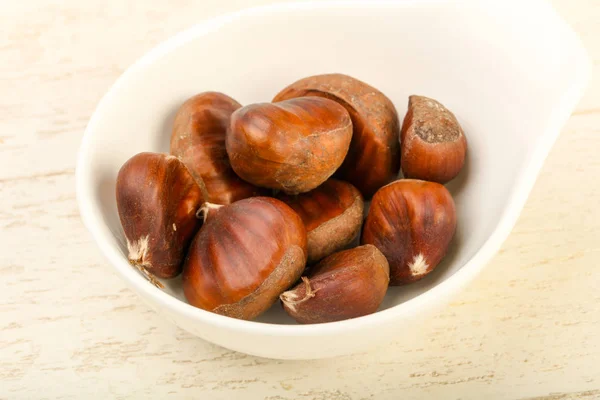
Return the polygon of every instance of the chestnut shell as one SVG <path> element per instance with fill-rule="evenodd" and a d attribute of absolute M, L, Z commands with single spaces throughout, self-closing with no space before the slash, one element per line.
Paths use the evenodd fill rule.
<path fill-rule="evenodd" d="M 308 246 L 308 263 L 313 263 L 347 246 L 355 239 L 359 232 L 363 221 L 364 201 L 360 192 L 352 184 L 334 179 L 329 179 L 319 187 L 309 192 L 295 196 L 283 195 L 278 197 L 298 213 L 304 223 L 307 230 Z"/>
<path fill-rule="evenodd" d="M 377 310 L 383 300 L 389 284 L 389 268 L 387 260 L 377 248 L 371 245 L 366 245 L 335 253 L 326 258 L 314 267 L 308 277 L 302 277 L 302 282 L 279 297 L 286 312 L 298 322 L 305 324 L 310 323 L 324 323 L 354 318 L 373 313 Z"/>
<path fill-rule="evenodd" d="M 442 184 L 417 180 L 404 179 L 396 181 L 381 188 L 373 197 L 368 215 L 364 223 L 361 240 L 361 244 L 373 244 L 383 253 L 389 262 L 390 272 L 390 285 L 402 285 L 422 279 L 435 268 L 445 255 L 456 230 L 456 216 L 455 205 L 451 195 Z"/>
<path fill-rule="evenodd" d="M 467 148 L 467 142 L 463 130 L 453 113 L 436 100 L 422 96 L 409 96 L 408 110 L 404 119 L 401 131 L 401 167 L 404 177 L 444 183 L 448 182 L 458 175 L 464 165 Z"/>
<path fill-rule="evenodd" d="M 335 73 L 312 76 L 297 81 L 282 90 L 274 97 L 273 101 L 278 101 L 307 96 L 316 96 L 330 99 L 339 103 L 349 112 L 353 126 L 353 133 L 351 145 L 345 160 L 335 176 L 352 184 L 360 190 L 364 197 L 368 199 L 381 187 L 397 177 L 400 166 L 400 147 L 399 140 L 400 124 L 396 110 L 391 100 L 378 90 L 364 82 L 349 76 Z"/>
<path fill-rule="evenodd" d="M 264 197 L 252 197 L 222 207 L 215 211 L 211 211 L 202 228 L 192 242 L 185 262 L 182 282 L 185 296 L 192 305 L 216 313 L 240 319 L 252 319 L 268 309 L 277 299 L 279 295 L 289 287 L 300 277 L 306 262 L 306 230 L 299 216 L 284 203 L 276 199 Z"/>
<path fill-rule="evenodd" d="M 315 97 L 294 99 L 275 103 L 262 103 L 249 105 L 235 111 L 232 116 L 230 128 L 227 134 L 226 147 L 232 167 L 241 178 L 258 186 L 281 190 L 289 194 L 303 193 L 314 189 L 330 177 L 342 163 L 347 153 L 352 135 L 352 123 L 347 111 L 343 107 L 331 100 Z"/>
<path fill-rule="evenodd" d="M 175 157 L 164 154 L 146 152 L 135 155 L 126 162 L 119 171 L 116 184 L 116 196 L 118 212 L 127 242 L 128 258 L 132 264 L 160 278 L 172 278 L 180 273 L 188 245 L 202 223 L 194 216 L 204 200 L 202 192 L 183 163 Z"/>
<path fill-rule="evenodd" d="M 260 190 L 252 184 L 244 181 L 236 175 L 230 165 L 225 146 L 225 138 L 232 113 L 242 106 L 228 95 L 217 92 L 204 92 L 190 98 L 181 106 L 176 115 L 172 132 L 170 146 L 170 152 L 184 162 L 201 188 L 206 191 L 205 197 L 207 201 L 219 204 L 229 204 L 235 201 L 260 194 Z"/>

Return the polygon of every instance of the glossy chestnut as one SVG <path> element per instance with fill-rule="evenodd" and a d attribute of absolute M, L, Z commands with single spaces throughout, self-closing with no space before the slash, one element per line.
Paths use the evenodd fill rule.
<path fill-rule="evenodd" d="M 409 99 L 408 111 L 404 119 L 401 131 L 401 168 L 405 177 L 426 180 L 441 183 L 446 183 L 458 175 L 464 165 L 467 148 L 467 142 L 463 131 L 454 114 L 436 100 L 422 96 L 412 95 Z"/>
<path fill-rule="evenodd" d="M 294 196 L 286 195 L 278 197 L 296 211 L 303 221 L 307 230 L 308 246 L 308 262 L 313 263 L 347 246 L 358 236 L 363 220 L 364 201 L 361 194 L 352 184 L 334 179 L 329 179 L 319 187 L 309 192 Z"/>
<path fill-rule="evenodd" d="M 435 268 L 445 255 L 456 230 L 456 216 L 455 205 L 451 195 L 443 185 L 437 183 L 417 180 L 404 179 L 396 181 L 381 188 L 374 196 L 362 230 L 361 243 L 374 245 L 384 254 L 390 265 L 390 285 L 401 285 L 413 282 L 423 278 Z"/>
<path fill-rule="evenodd" d="M 399 137 L 400 125 L 396 109 L 391 101 L 380 91 L 362 81 L 343 74 L 326 74 L 308 77 L 293 83 L 285 88 L 274 97 L 273 101 L 278 101 L 307 96 L 314 96 L 331 99 L 342 105 L 349 112 L 353 126 L 353 137 L 347 157 L 335 176 L 352 184 L 360 190 L 364 197 L 368 199 L 381 187 L 397 177 L 400 165 L 400 152 Z"/>
<path fill-rule="evenodd" d="M 309 276 L 302 276 L 302 282 L 293 288 L 281 294 L 280 299 L 286 312 L 298 322 L 303 324 L 333 322 L 367 315 L 375 312 L 383 300 L 389 284 L 389 268 L 387 260 L 377 248 L 371 245 L 366 245 L 335 253 L 324 259 L 314 267 Z"/>
<path fill-rule="evenodd" d="M 231 118 L 231 123 L 226 140 L 226 147 L 233 170 L 243 179 L 258 186 L 280 190 L 289 194 L 303 193 L 314 189 L 330 177 L 338 168 L 346 156 L 352 135 L 352 123 L 347 111 L 334 101 L 322 98 L 306 97 L 273 103 L 264 103 L 248 105 L 234 112 Z"/>
<path fill-rule="evenodd" d="M 204 200 L 202 192 L 183 163 L 173 156 L 156 153 L 140 153 L 128 160 L 119 171 L 116 184 L 116 196 L 118 212 L 125 235 L 129 262 L 138 268 L 156 285 L 161 285 L 152 275 L 162 278 L 172 278 L 180 273 L 187 248 L 193 236 L 201 225 L 195 214 Z"/>
<path fill-rule="evenodd" d="M 215 313 L 241 319 L 253 319 L 268 309 L 277 299 L 279 295 L 289 287 L 300 277 L 306 262 L 306 231 L 301 219 L 288 205 L 276 199 L 264 197 L 251 197 L 219 208 L 208 205 L 202 207 L 209 210 L 203 226 L 192 242 L 185 262 L 183 274 L 183 287 L 185 296 L 192 305 Z"/>
<path fill-rule="evenodd" d="M 225 146 L 225 137 L 232 113 L 241 107 L 239 103 L 227 95 L 216 92 L 204 92 L 190 98 L 182 105 L 175 116 L 170 145 L 170 152 L 184 162 L 199 185 L 205 192 L 206 201 L 219 204 L 228 204 L 244 198 L 258 195 L 262 192 L 253 185 L 244 181 L 236 175 L 230 165 Z"/>

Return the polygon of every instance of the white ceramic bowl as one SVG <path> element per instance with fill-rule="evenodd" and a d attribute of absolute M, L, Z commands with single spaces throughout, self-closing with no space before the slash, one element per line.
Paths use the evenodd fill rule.
<path fill-rule="evenodd" d="M 209 341 L 237 351 L 273 358 L 305 359 L 326 357 L 360 351 L 403 334 L 426 310 L 443 303 L 473 277 L 497 251 L 514 224 L 552 144 L 582 94 L 590 75 L 590 62 L 577 37 L 544 1 L 479 1 L 465 2 L 429 1 L 297 2 L 251 9 L 205 21 L 158 46 L 126 71 L 102 100 L 85 131 L 77 166 L 77 192 L 82 218 L 100 248 L 116 271 L 150 306 L 181 327 Z M 269 100 L 284 86 L 302 77 L 326 72 L 342 72 L 368 82 L 390 96 L 402 117 L 410 94 L 421 94 L 439 99 L 457 115 L 468 137 L 469 153 L 465 170 L 449 185 L 457 205 L 459 226 L 453 247 L 443 263 L 427 279 L 407 287 L 391 287 L 379 313 L 351 320 L 319 325 L 294 325 L 277 304 L 257 322 L 236 320 L 194 308 L 186 303 L 178 279 L 168 283 L 165 291 L 155 288 L 128 264 L 115 202 L 115 177 L 122 163 L 140 151 L 167 151 L 174 112 L 185 99 L 201 91 L 213 90 L 225 92 L 244 104 Z"/>

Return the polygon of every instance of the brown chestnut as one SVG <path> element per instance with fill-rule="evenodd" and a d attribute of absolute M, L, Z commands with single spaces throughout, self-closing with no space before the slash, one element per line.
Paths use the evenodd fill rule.
<path fill-rule="evenodd" d="M 347 153 L 352 134 L 352 123 L 347 111 L 334 101 L 321 98 L 299 98 L 275 103 L 264 103 L 249 105 L 235 111 L 231 118 L 231 125 L 226 137 L 226 146 L 232 168 L 241 178 L 258 186 L 282 190 L 286 193 L 295 194 L 309 191 L 320 185 L 338 169 Z"/>
<path fill-rule="evenodd" d="M 335 253 L 324 259 L 314 267 L 309 277 L 302 277 L 302 282 L 293 288 L 281 294 L 280 299 L 286 312 L 299 323 L 321 323 L 337 321 L 364 316 L 375 312 L 380 305 L 388 288 L 389 278 L 389 268 L 387 260 L 377 248 L 371 245 L 366 245 Z"/>
<path fill-rule="evenodd" d="M 151 282 L 160 287 L 161 285 L 152 275 L 162 278 L 172 278 L 180 273 L 187 248 L 193 236 L 201 225 L 195 214 L 204 200 L 202 192 L 183 163 L 171 155 L 145 152 L 135 155 L 124 164 L 118 174 L 116 184 L 116 197 L 118 212 L 125 235 L 130 263 L 138 268 Z"/>
<path fill-rule="evenodd" d="M 210 210 L 201 229 L 192 242 L 184 265 L 183 278 L 183 287 L 185 296 L 192 305 L 216 313 L 240 319 L 252 319 L 268 309 L 277 299 L 280 294 L 289 287 L 300 277 L 306 262 L 306 231 L 301 219 L 288 205 L 276 199 L 264 197 L 251 197 L 216 209 L 208 205 L 202 208 Z"/>
<path fill-rule="evenodd" d="M 408 110 L 403 122 L 401 133 L 401 168 L 405 177 L 426 180 L 441 183 L 445 183 L 453 179 L 460 171 L 464 164 L 467 148 L 467 142 L 463 131 L 454 114 L 436 100 L 422 96 L 409 96 Z"/>
<path fill-rule="evenodd" d="M 216 92 L 203 92 L 189 99 L 181 106 L 176 115 L 172 132 L 170 147 L 170 152 L 184 162 L 200 187 L 206 191 L 205 197 L 207 201 L 220 204 L 229 204 L 235 201 L 260 194 L 259 189 L 253 185 L 240 179 L 231 168 L 225 147 L 225 137 L 229 124 L 231 114 L 241 106 L 238 102 L 224 94 Z"/>
<path fill-rule="evenodd" d="M 371 86 L 355 78 L 341 74 L 326 74 L 308 77 L 291 84 L 276 95 L 272 101 L 279 101 L 306 96 L 316 96 L 331 99 L 342 105 L 349 112 L 353 126 L 353 137 L 347 157 L 335 176 L 351 183 L 360 190 L 365 198 L 370 198 L 380 187 L 397 178 L 400 165 L 400 154 L 399 135 L 400 125 L 396 109 L 391 101 L 383 93 Z"/>
<path fill-rule="evenodd" d="M 451 195 L 443 185 L 432 182 L 405 179 L 393 182 L 380 189 L 374 196 L 362 231 L 361 244 L 374 244 L 383 253 L 389 262 L 390 272 L 390 285 L 401 285 L 413 282 L 423 278 L 435 268 L 445 255 L 456 230 L 456 216 L 455 205 Z"/>
<path fill-rule="evenodd" d="M 364 202 L 361 193 L 351 184 L 334 179 L 329 179 L 319 187 L 309 192 L 295 196 L 285 195 L 280 196 L 280 199 L 290 206 L 302 219 L 307 230 L 308 245 L 308 262 L 313 263 L 349 245 L 358 234 L 363 221 Z"/>

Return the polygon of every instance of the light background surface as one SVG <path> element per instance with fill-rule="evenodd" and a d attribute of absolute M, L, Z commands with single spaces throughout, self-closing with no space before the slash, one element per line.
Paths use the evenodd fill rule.
<path fill-rule="evenodd" d="M 592 58 L 594 73 L 589 89 L 554 146 L 518 222 L 499 253 L 468 288 L 453 298 L 450 304 L 409 332 L 398 331 L 397 341 L 371 352 L 329 360 L 302 362 L 273 361 L 228 351 L 189 335 L 154 313 L 121 281 L 103 259 L 79 219 L 74 190 L 75 157 L 85 125 L 99 100 L 123 70 L 157 43 L 205 18 L 247 6 L 247 1 L 61 1 L 33 0 L 25 1 L 0 1 L 0 399 L 119 399 L 164 397 L 226 399 L 429 399 L 600 399 L 600 222 L 600 22 L 600 2 L 593 0 L 553 0 L 554 6 L 581 37 Z M 274 1 L 255 1 L 251 4 L 268 4 Z"/>

